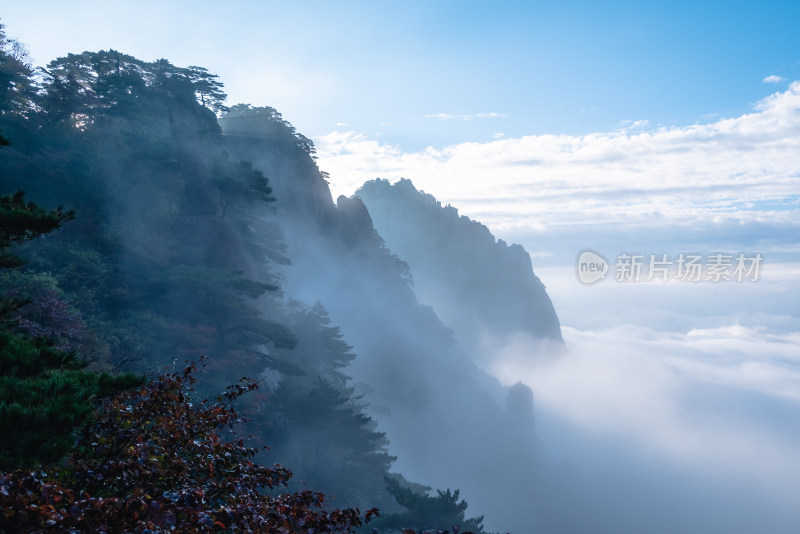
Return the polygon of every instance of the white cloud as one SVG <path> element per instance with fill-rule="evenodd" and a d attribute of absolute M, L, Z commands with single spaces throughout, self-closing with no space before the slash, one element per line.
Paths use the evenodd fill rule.
<path fill-rule="evenodd" d="M 765 83 L 781 83 L 787 81 L 786 79 L 780 76 L 776 75 L 772 75 L 765 77 L 762 81 Z"/>
<path fill-rule="evenodd" d="M 784 503 L 800 490 L 800 428 L 795 421 L 800 405 L 800 323 L 796 304 L 785 296 L 798 293 L 798 265 L 773 263 L 773 254 L 800 245 L 800 82 L 759 102 L 749 114 L 681 127 L 648 129 L 646 122 L 628 121 L 614 131 L 581 135 L 541 135 L 462 144 L 410 152 L 354 132 L 336 132 L 316 139 L 321 169 L 331 172 L 334 194 L 352 194 L 366 179 L 410 177 L 416 186 L 488 225 L 497 234 L 507 232 L 557 241 L 563 236 L 612 255 L 623 250 L 607 250 L 590 239 L 600 234 L 644 241 L 643 253 L 681 252 L 687 249 L 661 248 L 666 240 L 702 235 L 715 246 L 751 235 L 766 236 L 763 278 L 754 284 L 617 284 L 611 280 L 589 288 L 578 284 L 572 269 L 537 269 L 561 318 L 568 353 L 550 363 L 533 363 L 535 350 L 527 339 L 517 339 L 492 356 L 491 372 L 508 385 L 521 379 L 534 389 L 539 435 L 545 448 L 583 470 L 628 469 L 635 481 L 632 492 L 647 486 L 648 478 L 628 456 L 645 455 L 651 469 L 682 467 L 679 493 L 703 497 L 702 482 L 714 481 L 734 494 L 750 492 L 791 511 L 796 503 Z M 618 455 L 600 462 L 596 452 L 611 441 Z M 551 258 L 551 249 L 539 250 L 524 243 L 537 263 Z M 754 505 L 747 514 L 765 521 L 773 516 Z M 566 254 L 574 261 L 576 249 Z"/>
<path fill-rule="evenodd" d="M 630 130 L 637 129 L 642 129 L 649 125 L 649 121 L 645 119 L 643 120 L 629 120 L 621 121 L 620 126 L 624 129 Z"/>
<path fill-rule="evenodd" d="M 736 117 L 681 127 L 645 129 L 643 121 L 632 122 L 627 129 L 583 135 L 539 135 L 501 139 L 484 143 L 468 143 L 409 152 L 353 132 L 335 132 L 316 139 L 320 168 L 331 173 L 334 194 L 352 194 L 364 181 L 378 177 L 394 180 L 405 177 L 443 202 L 458 206 L 461 212 L 482 221 L 496 232 L 524 228 L 593 228 L 599 223 L 626 230 L 638 225 L 662 225 L 664 221 L 684 221 L 696 228 L 713 230 L 724 227 L 733 232 L 751 225 L 796 225 L 800 212 L 798 179 L 800 175 L 800 82 L 793 82 L 786 91 L 776 93 L 760 101 L 752 112 Z"/>
<path fill-rule="evenodd" d="M 582 429 L 590 441 L 602 442 L 602 436 L 620 439 L 628 446 L 686 466 L 697 466 L 707 477 L 713 473 L 738 474 L 763 484 L 764 490 L 779 493 L 790 483 L 794 491 L 800 490 L 800 453 L 796 447 L 797 435 L 792 417 L 800 407 L 800 336 L 796 333 L 780 333 L 732 324 L 727 327 L 696 329 L 686 332 L 661 332 L 633 325 L 624 325 L 602 331 L 585 331 L 564 327 L 567 352 L 553 362 L 531 365 L 531 343 L 519 338 L 494 355 L 494 375 L 509 385 L 521 380 L 533 388 L 538 409 Z M 765 413 L 773 414 L 768 419 L 760 416 Z"/>

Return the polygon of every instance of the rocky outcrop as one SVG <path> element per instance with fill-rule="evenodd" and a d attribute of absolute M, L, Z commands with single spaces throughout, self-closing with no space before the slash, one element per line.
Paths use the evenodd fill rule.
<path fill-rule="evenodd" d="M 374 225 L 391 250 L 408 263 L 415 283 L 415 292 L 422 302 L 431 305 L 444 323 L 453 328 L 461 344 L 466 347 L 478 343 L 477 337 L 504 338 L 516 334 L 526 334 L 534 338 L 562 341 L 559 320 L 544 286 L 533 270 L 529 255 L 521 245 L 508 245 L 502 240 L 496 240 L 486 226 L 459 214 L 456 208 L 442 205 L 433 196 L 417 190 L 409 180 L 403 179 L 393 185 L 385 180 L 374 180 L 366 183 L 355 193 L 369 209 Z"/>

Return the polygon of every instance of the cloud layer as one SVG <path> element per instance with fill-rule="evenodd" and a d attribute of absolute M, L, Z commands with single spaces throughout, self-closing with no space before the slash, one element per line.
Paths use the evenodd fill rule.
<path fill-rule="evenodd" d="M 800 307 L 785 296 L 799 291 L 798 266 L 785 264 L 757 283 L 723 286 L 712 284 L 617 284 L 608 280 L 592 287 L 579 284 L 574 273 L 555 267 L 540 271 L 564 323 L 565 352 L 546 362 L 532 356 L 540 351 L 536 343 L 521 336 L 495 351 L 490 371 L 507 386 L 521 380 L 532 387 L 535 398 L 538 435 L 550 459 L 562 460 L 576 471 L 575 485 L 559 496 L 592 522 L 574 525 L 557 524 L 549 532 L 791 532 L 800 522 L 800 514 L 792 499 L 800 489 L 800 427 L 796 415 L 800 407 Z"/>
<path fill-rule="evenodd" d="M 523 379 L 535 392 L 537 431 L 550 458 L 563 461 L 576 471 L 575 486 L 560 495 L 585 517 L 593 518 L 588 525 L 563 525 L 567 520 L 562 512 L 552 532 L 588 531 L 603 532 L 791 532 L 800 522 L 793 496 L 800 490 L 800 429 L 795 415 L 800 407 L 800 339 L 796 333 L 776 332 L 732 324 L 724 327 L 691 329 L 687 332 L 665 332 L 629 325 L 598 331 L 563 329 L 568 351 L 553 362 L 532 366 L 524 338 L 504 348 L 493 371 L 508 385 Z M 553 482 L 548 491 L 560 491 Z"/>
<path fill-rule="evenodd" d="M 788 297 L 800 292 L 800 81 L 760 101 L 750 113 L 705 124 L 649 129 L 646 120 L 626 121 L 617 130 L 580 136 L 537 135 L 409 152 L 353 132 L 335 132 L 317 139 L 320 167 L 331 174 L 333 194 L 352 194 L 366 179 L 407 177 L 418 187 L 485 224 L 498 236 L 526 246 L 565 326 L 566 353 L 547 362 L 535 363 L 536 344 L 521 337 L 499 349 L 489 341 L 485 349 L 494 351 L 490 371 L 507 385 L 522 380 L 534 389 L 538 434 L 548 455 L 575 469 L 575 478 L 543 475 L 542 501 L 554 517 L 546 532 L 793 532 L 800 521 L 794 497 L 800 489 L 800 429 L 796 415 L 800 407 L 800 304 Z M 590 287 L 578 283 L 574 268 L 578 253 L 587 247 L 605 254 L 612 261 L 619 252 L 661 253 L 733 251 L 764 253 L 762 278 L 756 283 L 617 283 L 610 279 Z"/>
<path fill-rule="evenodd" d="M 457 206 L 461 212 L 484 223 L 504 237 L 519 232 L 578 232 L 603 227 L 607 235 L 614 227 L 621 231 L 686 225 L 684 232 L 716 233 L 727 236 L 752 234 L 765 247 L 768 235 L 795 236 L 800 218 L 800 82 L 793 82 L 786 91 L 776 93 L 758 102 L 750 113 L 709 123 L 669 128 L 646 129 L 646 121 L 627 121 L 618 130 L 579 136 L 538 135 L 407 152 L 354 132 L 336 131 L 316 139 L 320 167 L 330 173 L 334 194 L 350 194 L 364 181 L 378 177 L 391 179 L 408 178 L 441 201 Z"/>

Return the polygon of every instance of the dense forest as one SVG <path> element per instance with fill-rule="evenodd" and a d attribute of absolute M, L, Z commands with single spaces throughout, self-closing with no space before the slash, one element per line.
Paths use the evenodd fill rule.
<path fill-rule="evenodd" d="M 325 174 L 316 167 L 313 144 L 270 107 L 225 106 L 224 86 L 202 67 L 179 68 L 164 59 L 149 63 L 113 50 L 66 55 L 36 69 L 0 26 L 0 190 L 6 194 L 0 202 L 0 470 L 0 528 L 24 531 L 76 529 L 86 531 L 232 530 L 281 532 L 394 531 L 404 528 L 484 532 L 483 517 L 468 518 L 467 507 L 485 513 L 492 528 L 517 528 L 528 520 L 512 516 L 520 498 L 501 494 L 509 481 L 538 471 L 531 391 L 522 385 L 507 391 L 480 368 L 438 306 L 422 305 L 413 280 L 438 274 L 415 274 L 415 264 L 426 251 L 388 246 L 373 224 L 370 205 L 357 197 L 332 200 Z M 541 292 L 539 303 L 524 316 L 533 335 L 561 341 L 557 318 L 529 263 L 515 263 L 515 278 Z"/>

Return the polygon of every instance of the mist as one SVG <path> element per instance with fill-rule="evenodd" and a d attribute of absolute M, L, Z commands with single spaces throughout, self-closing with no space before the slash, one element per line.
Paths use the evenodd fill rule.
<path fill-rule="evenodd" d="M 357 356 L 345 371 L 396 459 L 391 467 L 409 480 L 436 488 L 458 488 L 470 506 L 470 515 L 485 515 L 486 531 L 535 532 L 791 532 L 800 520 L 791 497 L 797 490 L 796 453 L 800 430 L 797 424 L 798 308 L 786 295 L 796 290 L 796 268 L 770 253 L 758 282 L 620 283 L 610 279 L 589 287 L 577 281 L 575 264 L 562 263 L 566 252 L 554 254 L 546 268 L 516 260 L 582 240 L 577 229 L 569 242 L 556 232 L 518 230 L 514 237 L 526 245 L 520 256 L 478 223 L 462 217 L 411 187 L 410 196 L 378 203 L 363 191 L 334 201 L 325 177 L 304 153 L 287 160 L 270 126 L 232 117 L 221 120 L 231 150 L 270 177 L 291 263 L 280 269 L 282 291 L 290 298 L 323 305 Z M 675 250 L 680 242 L 668 229 L 650 234 L 646 224 L 612 235 L 601 226 L 583 234 L 583 243 L 595 244 L 612 261 L 625 244 L 643 251 Z M 509 388 L 520 381 L 532 389 L 533 405 L 530 417 L 509 408 Z M 527 327 L 496 319 L 501 310 L 524 310 L 514 302 L 519 295 L 526 304 L 552 301 L 551 308 L 534 305 Z M 731 235 L 713 226 L 682 242 L 695 250 L 711 250 L 718 235 Z M 758 250 L 764 230 L 736 235 L 728 250 Z M 558 336 L 543 337 L 548 313 L 557 314 Z M 484 288 L 501 303 L 495 307 L 478 296 Z M 473 257 L 457 252 L 462 241 L 465 251 L 485 250 Z M 522 291 L 527 279 L 536 289 L 531 295 Z M 461 276 L 474 286 L 458 286 Z M 414 207 L 418 195 L 425 208 Z M 498 310 L 484 318 L 481 310 Z"/>
<path fill-rule="evenodd" d="M 322 166 L 345 174 L 336 187 L 358 193 L 358 182 L 376 175 L 391 181 L 410 177 L 418 187 L 487 226 L 499 239 L 523 244 L 559 316 L 565 347 L 552 352 L 542 341 L 523 334 L 499 337 L 476 325 L 485 370 L 507 387 L 521 380 L 533 389 L 538 464 L 544 467 L 528 480 L 527 493 L 545 532 L 791 532 L 800 522 L 792 496 L 797 494 L 798 406 L 798 295 L 796 154 L 797 88 L 797 82 L 754 104 L 750 113 L 695 125 L 651 128 L 646 123 L 622 125 L 619 130 L 579 136 L 532 136 L 410 152 L 370 136 L 342 131 L 321 138 Z M 758 282 L 618 282 L 613 279 L 615 259 L 621 254 L 709 254 L 720 251 L 730 254 L 759 252 L 766 258 Z M 589 287 L 578 280 L 576 260 L 581 250 L 599 251 L 612 265 L 608 279 Z M 417 286 L 420 300 L 434 302 L 423 284 Z M 387 236 L 397 230 L 377 227 Z"/>
<path fill-rule="evenodd" d="M 410 521 L 387 480 L 399 480 L 422 501 L 445 489 L 459 490 L 470 516 L 485 516 L 480 532 L 553 533 L 796 532 L 800 525 L 796 496 L 800 487 L 800 320 L 796 182 L 799 82 L 758 102 L 750 114 L 683 127 L 649 129 L 641 121 L 586 135 L 533 135 L 410 152 L 355 132 L 333 131 L 310 140 L 271 106 L 226 105 L 221 82 L 202 68 L 143 61 L 113 50 L 60 56 L 41 74 L 2 42 L 3 64 L 18 80 L 3 100 L 0 181 L 7 191 L 24 188 L 36 203 L 77 209 L 75 225 L 24 249 L 28 267 L 3 282 L 50 291 L 81 322 L 75 350 L 96 368 L 158 373 L 165 363 L 211 356 L 203 392 L 216 392 L 245 375 L 259 378 L 263 391 L 243 406 L 255 437 L 271 447 L 257 459 L 295 469 L 290 488 L 323 490 L 331 506 L 379 506 L 390 521 Z M 618 282 L 612 265 L 621 253 L 764 254 L 759 280 Z M 595 251 L 612 263 L 611 275 L 595 284 L 582 283 L 575 260 L 583 249 Z M 501 120 L 500 113 L 427 113 L 424 120 Z"/>
<path fill-rule="evenodd" d="M 575 263 L 536 269 L 560 315 L 564 346 L 522 332 L 500 335 L 488 323 L 454 324 L 457 339 L 478 340 L 472 350 L 483 355 L 479 365 L 508 388 L 519 381 L 533 388 L 535 421 L 529 428 L 535 443 L 524 463 L 516 463 L 517 477 L 506 478 L 501 499 L 478 493 L 469 501 L 490 510 L 488 528 L 526 530 L 534 523 L 541 532 L 753 532 L 791 532 L 800 520 L 791 496 L 797 493 L 796 461 L 800 431 L 796 416 L 798 405 L 798 304 L 785 296 L 797 291 L 796 265 L 775 262 L 766 265 L 758 282 L 620 283 L 612 278 L 591 286 L 580 283 Z M 457 271 L 446 259 L 436 260 L 436 252 L 416 243 L 414 235 L 436 235 L 437 230 L 414 203 L 388 200 L 391 194 L 360 189 L 388 246 L 426 250 L 424 260 L 409 254 L 411 274 L 423 279 L 414 290 L 446 318 L 453 315 L 430 288 L 437 283 L 426 271 Z M 549 247 L 548 232 L 528 233 L 526 242 Z M 387 191 L 408 190 L 408 182 L 399 182 Z M 669 247 L 651 235 L 652 247 Z M 707 231 L 698 242 L 709 243 L 714 237 Z M 420 193 L 421 202 L 431 207 L 431 197 Z M 532 510 L 524 519 L 517 514 L 522 509 Z M 450 229 L 450 239 L 458 242 L 458 234 Z M 740 247 L 748 236 L 738 236 Z M 647 242 L 645 230 L 638 239 Z M 501 516 L 506 522 L 491 522 Z"/>
<path fill-rule="evenodd" d="M 556 361 L 540 365 L 530 365 L 531 340 L 519 339 L 500 352 L 493 371 L 506 385 L 522 379 L 535 391 L 537 423 L 536 430 L 548 459 L 565 461 L 573 469 L 576 494 L 569 498 L 585 521 L 578 526 L 556 519 L 552 531 L 637 532 L 714 531 L 737 532 L 791 532 L 800 521 L 792 497 L 798 490 L 797 455 L 800 432 L 796 416 L 798 405 L 798 335 L 783 324 L 773 328 L 732 325 L 670 332 L 631 324 L 588 330 L 564 327 L 566 350 Z"/>

